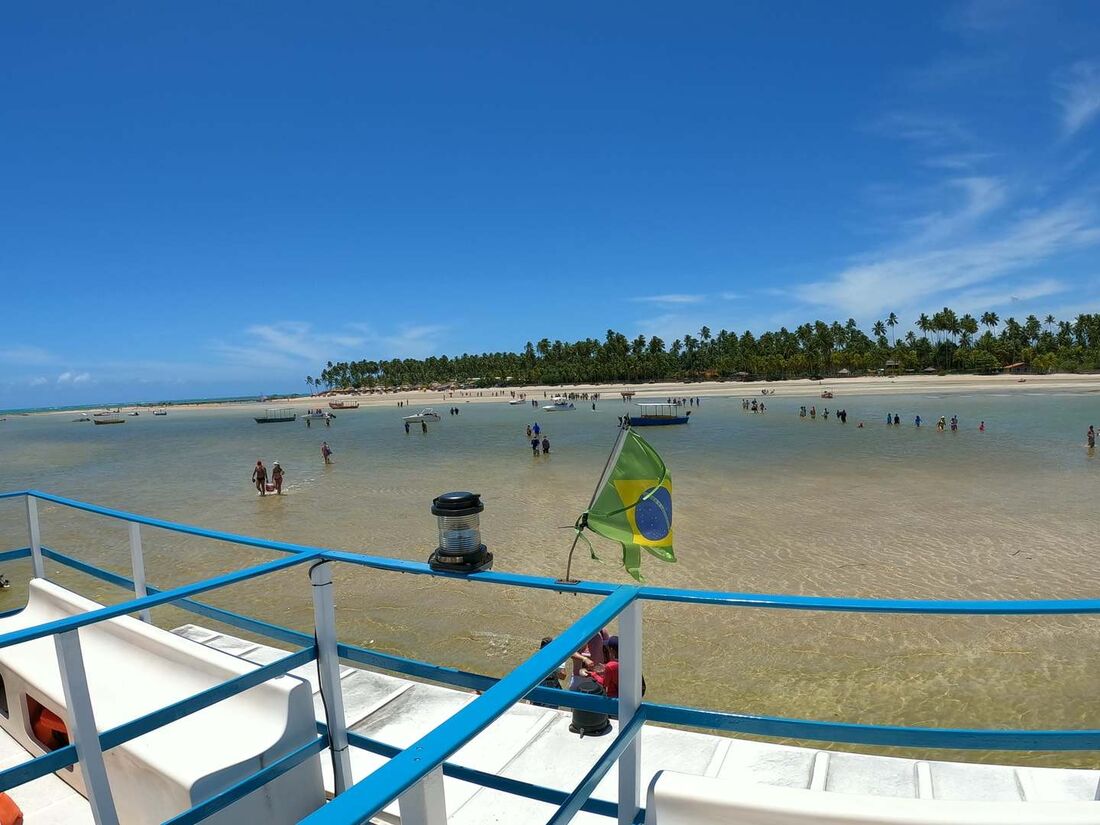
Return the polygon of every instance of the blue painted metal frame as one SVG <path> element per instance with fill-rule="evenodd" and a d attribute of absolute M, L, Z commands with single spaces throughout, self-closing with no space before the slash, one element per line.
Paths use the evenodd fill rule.
<path fill-rule="evenodd" d="M 372 773 L 368 781 L 360 782 L 332 800 L 328 805 L 303 820 L 307 825 L 323 823 L 365 823 L 399 795 L 423 778 L 520 700 L 543 678 L 614 618 L 637 597 L 637 588 L 624 587 L 618 589 L 473 702 L 460 709 L 444 724 L 436 728 Z"/>
<path fill-rule="evenodd" d="M 579 809 L 614 817 L 615 804 L 587 798 L 645 720 L 773 737 L 907 747 L 1009 750 L 1100 750 L 1100 730 L 1051 731 L 942 729 L 836 723 L 728 713 L 646 702 L 576 789 L 570 794 L 456 765 L 445 760 L 524 696 L 543 702 L 615 713 L 617 701 L 538 687 L 538 681 L 635 599 L 733 607 L 873 613 L 925 613 L 947 615 L 1060 615 L 1100 613 L 1100 599 L 994 601 L 990 600 L 886 600 L 699 591 L 586 582 L 566 585 L 552 579 L 495 572 L 464 575 L 435 572 L 425 564 L 240 536 L 131 514 L 32 490 L 0 493 L 0 499 L 28 496 L 104 516 L 210 539 L 290 554 L 285 558 L 170 590 L 147 589 L 150 595 L 67 619 L 0 636 L 0 648 L 168 603 L 253 632 L 304 647 L 283 659 L 100 735 L 105 750 L 285 672 L 316 657 L 312 636 L 198 602 L 192 596 L 319 558 L 380 570 L 604 597 L 590 612 L 502 680 L 342 644 L 337 649 L 343 659 L 439 682 L 487 692 L 409 748 L 401 750 L 351 732 L 351 744 L 391 758 L 385 766 L 306 820 L 311 823 L 362 822 L 440 765 L 445 775 L 560 806 L 551 825 L 566 823 Z M 228 790 L 171 821 L 180 825 L 196 822 L 244 796 L 323 748 L 326 739 L 320 737 Z M 75 748 L 69 746 L 0 772 L 0 789 L 11 787 L 76 763 Z M 132 580 L 43 546 L 43 556 L 120 587 L 133 588 Z M 0 552 L 0 561 L 29 557 L 30 548 Z"/>
<path fill-rule="evenodd" d="M 640 708 L 625 726 L 621 727 L 613 742 L 562 804 L 557 812 L 547 821 L 547 825 L 565 825 L 572 820 L 597 787 L 599 783 L 626 748 L 640 732 L 646 717 L 645 707 Z"/>

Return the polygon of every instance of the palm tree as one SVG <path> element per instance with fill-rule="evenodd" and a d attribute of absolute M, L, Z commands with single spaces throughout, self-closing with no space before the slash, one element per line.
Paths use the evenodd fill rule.
<path fill-rule="evenodd" d="M 313 376 L 307 376 L 305 380 L 307 385 L 310 389 L 310 395 L 312 395 L 312 389 L 314 382 Z"/>
<path fill-rule="evenodd" d="M 894 332 L 894 328 L 898 325 L 899 321 L 897 315 L 892 311 L 887 318 L 886 325 L 890 328 L 891 334 L 891 347 L 895 347 Z"/>
<path fill-rule="evenodd" d="M 928 333 L 934 329 L 932 321 L 926 313 L 922 313 L 916 322 L 917 326 L 926 337 Z"/>
<path fill-rule="evenodd" d="M 873 327 L 873 333 L 876 337 L 881 338 L 885 338 L 886 332 L 886 324 L 880 320 L 876 321 Z"/>
<path fill-rule="evenodd" d="M 1044 323 L 1047 328 L 1048 334 L 1051 330 L 1051 327 L 1055 324 L 1056 320 L 1052 314 L 1048 314 L 1044 319 Z"/>
<path fill-rule="evenodd" d="M 999 317 L 996 312 L 988 311 L 983 313 L 980 320 L 982 325 L 986 326 L 991 330 L 996 328 L 999 325 L 1000 321 Z"/>

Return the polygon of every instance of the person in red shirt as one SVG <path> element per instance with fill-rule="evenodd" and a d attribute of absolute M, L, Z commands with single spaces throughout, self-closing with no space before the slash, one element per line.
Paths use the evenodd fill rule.
<path fill-rule="evenodd" d="M 611 636 L 606 640 L 604 648 L 606 661 L 602 664 L 595 665 L 590 674 L 604 690 L 607 697 L 612 698 L 618 698 L 619 677 L 618 636 Z"/>

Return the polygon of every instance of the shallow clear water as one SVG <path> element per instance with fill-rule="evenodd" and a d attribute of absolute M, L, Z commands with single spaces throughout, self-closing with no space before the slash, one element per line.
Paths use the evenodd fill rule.
<path fill-rule="evenodd" d="M 827 595 L 958 598 L 1096 597 L 1100 566 L 1094 542 L 1100 522 L 1095 491 L 1100 461 L 1084 448 L 1084 430 L 1100 419 L 1096 394 L 983 393 L 968 395 L 848 396 L 827 403 L 848 409 L 848 423 L 798 418 L 798 407 L 821 399 L 771 397 L 766 415 L 743 413 L 738 399 L 706 398 L 688 426 L 644 430 L 674 474 L 677 565 L 646 559 L 643 569 L 654 585 Z M 458 403 L 462 414 L 405 435 L 396 406 L 339 412 L 332 427 L 254 424 L 255 406 L 224 410 L 173 410 L 167 418 L 144 414 L 115 427 L 71 423 L 69 415 L 12 417 L 0 425 L 0 490 L 34 487 L 109 506 L 221 530 L 424 561 L 437 540 L 430 499 L 446 490 L 471 489 L 483 495 L 482 533 L 501 570 L 561 576 L 575 516 L 586 506 L 626 406 L 617 401 L 552 413 L 494 403 Z M 952 726 L 1095 727 L 1100 618 L 863 616 L 646 605 L 646 677 L 652 699 L 747 712 L 866 722 Z M 352 569 L 338 571 L 339 633 L 347 641 L 490 674 L 501 674 L 592 604 L 582 598 Z M 176 584 L 271 557 L 265 553 L 144 529 L 148 576 L 157 585 Z M 129 560 L 125 526 L 41 504 L 44 543 L 128 574 Z M 304 571 L 295 570 L 210 595 L 211 602 L 305 629 L 312 616 Z M 280 460 L 287 472 L 287 496 L 260 499 L 248 481 L 255 459 Z M 613 546 L 596 539 L 602 566 L 579 550 L 575 576 L 625 581 Z M 0 502 L 0 540 L 12 547 L 26 544 L 21 502 Z M 536 418 L 554 443 L 551 457 L 532 458 L 523 428 Z M 0 598 L 5 609 L 20 604 L 29 565 L 6 566 L 15 585 Z M 932 425 L 939 415 L 960 416 L 960 432 L 937 433 Z M 116 601 L 120 591 L 81 581 L 83 591 Z M 155 618 L 167 627 L 189 619 L 175 609 L 162 609 Z M 318 447 L 327 438 L 335 451 L 333 466 L 322 466 Z M 1083 757 L 1029 757 L 1051 764 L 1088 763 Z M 902 415 L 902 427 L 884 426 L 886 410 Z M 919 411 L 926 426 L 911 425 Z"/>

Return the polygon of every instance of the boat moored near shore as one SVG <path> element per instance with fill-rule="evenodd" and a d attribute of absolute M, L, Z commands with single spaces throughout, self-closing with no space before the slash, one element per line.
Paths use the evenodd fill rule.
<path fill-rule="evenodd" d="M 297 418 L 297 414 L 293 408 L 274 408 L 265 410 L 265 416 L 258 416 L 254 417 L 255 422 L 260 424 L 294 422 Z"/>
<path fill-rule="evenodd" d="M 678 411 L 679 405 L 667 403 L 639 403 L 639 415 L 629 415 L 629 423 L 633 426 L 649 426 L 678 425 L 688 423 L 691 410 L 682 415 Z"/>
<path fill-rule="evenodd" d="M 437 423 L 441 421 L 441 416 L 431 408 L 424 408 L 417 413 L 403 417 L 402 420 L 407 423 Z"/>

